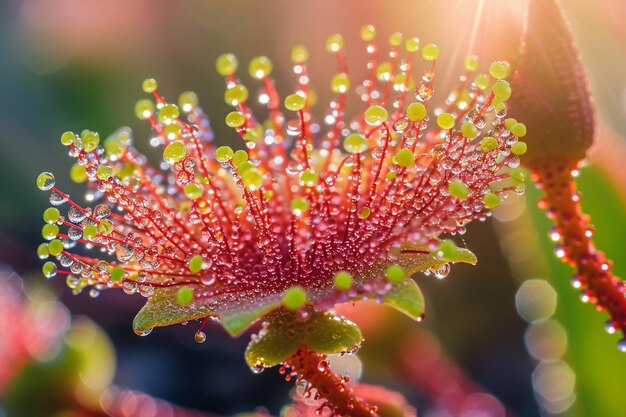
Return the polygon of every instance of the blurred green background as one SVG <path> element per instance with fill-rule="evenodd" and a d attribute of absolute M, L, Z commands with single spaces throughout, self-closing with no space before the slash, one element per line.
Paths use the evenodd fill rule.
<path fill-rule="evenodd" d="M 33 186 L 36 175 L 43 170 L 55 172 L 59 187 L 77 197 L 83 192 L 66 175 L 71 164 L 57 138 L 64 130 L 94 129 L 104 135 L 125 124 L 133 128 L 139 149 L 147 151 L 148 126 L 133 116 L 134 102 L 142 96 L 140 82 L 149 75 L 156 78 L 165 97 L 176 97 L 179 91 L 193 89 L 199 94 L 201 105 L 213 120 L 218 143 L 233 143 L 236 136 L 221 123 L 228 110 L 222 99 L 223 82 L 213 69 L 214 58 L 226 51 L 237 53 L 243 68 L 251 57 L 262 54 L 272 57 L 279 91 L 286 92 L 295 84 L 289 60 L 290 47 L 300 42 L 308 46 L 311 56 L 310 73 L 321 104 L 329 95 L 329 78 L 336 70 L 334 60 L 324 49 L 325 37 L 338 31 L 345 35 L 351 71 L 363 72 L 364 56 L 357 32 L 363 24 L 374 23 L 383 39 L 396 30 L 442 47 L 439 85 L 450 85 L 460 73 L 460 61 L 471 52 L 479 54 L 485 63 L 498 57 L 514 60 L 523 21 L 524 0 L 463 0 L 321 1 L 141 0 L 12 0 L 0 2 L 0 259 L 31 280 L 40 280 L 35 253 L 47 197 Z M 523 203 L 502 212 L 495 221 L 472 225 L 464 239 L 480 260 L 478 268 L 457 267 L 446 281 L 418 278 L 428 298 L 428 318 L 423 325 L 431 329 L 446 350 L 475 381 L 503 401 L 516 416 L 540 416 L 532 383 L 535 363 L 524 346 L 525 322 L 516 314 L 515 293 L 521 282 L 531 278 L 547 279 L 559 293 L 556 317 L 567 331 L 568 349 L 564 359 L 575 375 L 575 402 L 563 412 L 569 417 L 621 417 L 626 415 L 626 356 L 616 350 L 616 338 L 603 331 L 604 315 L 581 303 L 569 283 L 571 271 L 556 261 L 547 237 L 548 221 L 535 207 L 538 194 L 529 183 L 525 211 Z M 193 329 L 179 328 L 159 330 L 145 339 L 133 336 L 129 323 L 142 301 L 111 292 L 91 301 L 86 293 L 74 298 L 60 281 L 51 283 L 73 314 L 88 314 L 110 333 L 119 357 L 116 383 L 192 407 L 230 415 L 263 404 L 276 414 L 289 388 L 272 370 L 256 377 L 246 369 L 242 355 L 246 339 L 231 340 L 217 328 L 210 329 L 208 342 L 201 346 L 193 344 Z M 615 273 L 626 277 L 626 224 L 626 151 L 622 138 L 626 132 L 626 4 L 623 0 L 562 0 L 590 76 L 601 126 L 600 145 L 580 177 L 584 208 L 592 215 L 598 245 L 615 261 Z M 414 402 L 427 403 L 428 399 L 397 384 Z M 365 373 L 367 381 L 380 381 L 382 377 L 374 371 Z M 378 353 L 376 360 L 385 363 L 385 352 Z M 444 97 L 445 88 L 439 88 L 439 98 Z"/>

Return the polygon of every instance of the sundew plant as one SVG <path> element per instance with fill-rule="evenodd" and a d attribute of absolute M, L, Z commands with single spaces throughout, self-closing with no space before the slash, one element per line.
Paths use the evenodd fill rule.
<path fill-rule="evenodd" d="M 567 105 L 562 118 L 575 118 L 576 123 L 553 123 L 536 103 L 531 77 L 541 67 L 533 38 L 527 38 L 518 71 L 504 60 L 484 64 L 475 56 L 466 57 L 457 82 L 443 103 L 430 102 L 437 85 L 439 47 L 393 32 L 384 43 L 370 24 L 361 29 L 367 76 L 361 81 L 349 76 L 347 52 L 340 34 L 327 38 L 326 50 L 337 58 L 338 71 L 328 82 L 334 97 L 326 106 L 317 105 L 307 69 L 308 53 L 304 45 L 292 48 L 293 80 L 273 80 L 271 59 L 262 55 L 254 58 L 242 69 L 259 82 L 252 89 L 238 79 L 242 67 L 234 54 L 219 55 L 214 68 L 225 80 L 224 100 L 232 109 L 223 122 L 240 136 L 240 142 L 217 147 L 209 116 L 202 110 L 200 96 L 187 90 L 174 99 L 161 95 L 156 79 L 147 78 L 141 87 L 147 95 L 136 103 L 135 115 L 151 125 L 149 144 L 162 150 L 162 160 L 152 160 L 135 149 L 133 132 L 125 126 L 107 136 L 90 130 L 64 132 L 59 139 L 75 162 L 69 177 L 87 187 L 87 206 L 63 192 L 52 173 L 44 172 L 37 177 L 38 188 L 49 193 L 51 206 L 44 211 L 43 242 L 38 249 L 46 278 L 62 277 L 76 295 L 86 290 L 92 298 L 111 288 L 147 299 L 132 323 L 136 334 L 146 336 L 156 327 L 197 321 L 196 342 L 206 342 L 205 325 L 212 318 L 234 337 L 254 329 L 244 358 L 254 373 L 275 366 L 286 379 L 295 381 L 301 396 L 314 401 L 316 414 L 347 416 L 378 416 L 379 408 L 362 397 L 348 377 L 332 370 L 332 355 L 354 355 L 364 341 L 359 327 L 335 312 L 336 304 L 370 299 L 391 306 L 419 322 L 425 318 L 424 298 L 412 275 L 419 274 L 445 279 L 454 263 L 476 264 L 477 259 L 459 238 L 472 220 L 485 221 L 502 201 L 525 193 L 525 161 L 546 195 L 539 203 L 557 223 L 551 233 L 559 244 L 555 253 L 577 268 L 573 286 L 583 289 L 583 301 L 592 301 L 611 315 L 606 328 L 611 332 L 626 330 L 626 304 L 622 282 L 610 274 L 610 262 L 591 244 L 592 231 L 578 204 L 579 198 L 570 176 L 586 153 L 593 134 L 593 117 L 582 69 L 575 53 L 559 45 L 550 65 L 571 63 L 583 100 L 571 92 L 561 94 L 559 79 L 551 86 L 555 106 Z M 581 139 L 570 142 L 551 138 L 563 124 Z M 346 111 L 349 100 L 361 108 L 353 115 Z M 291 93 L 281 97 L 277 89 L 294 85 Z M 551 46 L 548 32 L 540 47 Z M 533 1 L 529 17 L 541 7 Z M 568 36 L 568 28 L 555 26 Z"/>

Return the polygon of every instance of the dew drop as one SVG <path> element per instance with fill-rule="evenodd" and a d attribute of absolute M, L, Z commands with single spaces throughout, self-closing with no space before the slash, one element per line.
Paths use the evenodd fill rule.
<path fill-rule="evenodd" d="M 134 253 L 134 251 L 130 246 L 126 245 L 117 245 L 116 248 L 116 256 L 119 261 L 123 263 L 129 261 L 132 257 Z"/>
<path fill-rule="evenodd" d="M 73 259 L 66 255 L 63 254 L 58 257 L 59 261 L 60 264 L 64 267 L 69 267 L 74 263 Z"/>
<path fill-rule="evenodd" d="M 73 228 L 69 228 L 67 233 L 69 238 L 73 241 L 76 241 L 82 238 L 83 234 L 81 229 Z"/>
<path fill-rule="evenodd" d="M 551 226 L 548 233 L 550 240 L 552 240 L 554 242 L 558 242 L 561 238 L 561 236 L 558 230 L 555 226 Z"/>
<path fill-rule="evenodd" d="M 54 206 L 58 206 L 66 202 L 67 200 L 68 199 L 55 191 L 50 192 L 49 202 Z"/>
<path fill-rule="evenodd" d="M 100 220 L 109 217 L 111 211 L 109 207 L 107 205 L 103 204 L 98 204 L 94 209 L 94 215 L 96 219 Z"/>
<path fill-rule="evenodd" d="M 126 294 L 131 295 L 137 292 L 137 283 L 133 281 L 125 281 L 122 286 L 123 290 Z"/>
<path fill-rule="evenodd" d="M 446 263 L 437 268 L 432 271 L 436 278 L 441 279 L 443 279 L 448 276 L 449 273 L 451 268 L 449 264 L 447 263 Z"/>
<path fill-rule="evenodd" d="M 214 281 L 216 280 L 214 275 L 203 275 L 201 278 L 201 280 L 202 284 L 207 285 L 211 285 L 216 282 Z"/>
<path fill-rule="evenodd" d="M 205 342 L 206 340 L 206 335 L 203 331 L 199 331 L 195 333 L 194 338 L 196 342 L 200 344 Z"/>
<path fill-rule="evenodd" d="M 287 122 L 286 129 L 288 135 L 292 136 L 296 136 L 300 134 L 301 132 L 301 124 L 299 120 L 289 120 L 291 121 Z"/>
<path fill-rule="evenodd" d="M 69 288 L 73 289 L 77 287 L 81 282 L 80 278 L 73 276 L 72 277 L 71 275 L 66 278 L 66 283 Z"/>
<path fill-rule="evenodd" d="M 580 294 L 580 296 L 581 302 L 586 303 L 590 302 L 590 297 L 587 291 L 582 291 Z"/>
<path fill-rule="evenodd" d="M 153 328 L 149 328 L 143 331 L 136 331 L 136 334 L 143 337 L 146 336 L 147 336 L 152 332 Z"/>
<path fill-rule="evenodd" d="M 497 108 L 495 112 L 495 116 L 498 118 L 504 118 L 507 114 L 507 109 L 506 105 L 502 105 L 501 107 Z"/>
<path fill-rule="evenodd" d="M 56 264 L 52 262 L 48 262 L 44 265 L 43 270 L 44 276 L 47 278 L 52 278 L 56 276 L 57 270 Z"/>
<path fill-rule="evenodd" d="M 69 220 L 74 223 L 78 223 L 82 221 L 86 218 L 86 213 L 73 206 L 68 209 L 68 211 L 67 215 Z"/>
<path fill-rule="evenodd" d="M 608 320 L 605 324 L 605 330 L 610 334 L 614 334 L 616 331 L 616 329 L 612 320 Z"/>
<path fill-rule="evenodd" d="M 147 285 L 143 284 L 145 285 L 139 285 L 138 287 L 138 291 L 140 295 L 147 298 L 151 297 L 154 293 L 154 287 L 151 285 Z"/>
<path fill-rule="evenodd" d="M 55 183 L 55 179 L 53 174 L 49 172 L 43 172 L 37 177 L 36 181 L 38 188 L 43 191 L 47 191 L 54 187 Z"/>
<path fill-rule="evenodd" d="M 263 362 L 259 361 L 257 361 L 253 367 L 251 367 L 252 372 L 256 374 L 258 374 L 264 371 L 265 370 L 265 366 Z"/>
<path fill-rule="evenodd" d="M 561 259 L 565 258 L 566 254 L 564 247 L 561 245 L 557 245 L 554 250 L 554 254 L 555 254 L 557 258 Z"/>
<path fill-rule="evenodd" d="M 393 124 L 393 130 L 398 133 L 402 133 L 408 128 L 409 124 L 409 120 L 407 117 L 403 117 L 399 119 Z"/>

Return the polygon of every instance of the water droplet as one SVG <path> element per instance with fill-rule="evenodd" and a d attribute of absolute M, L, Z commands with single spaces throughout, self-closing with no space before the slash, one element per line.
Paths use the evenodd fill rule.
<path fill-rule="evenodd" d="M 495 116 L 498 118 L 504 118 L 507 114 L 507 108 L 504 104 L 496 109 L 495 110 Z"/>
<path fill-rule="evenodd" d="M 432 93 L 432 91 L 429 87 L 427 82 L 420 82 L 416 90 L 415 97 L 418 101 L 423 102 L 431 97 Z"/>
<path fill-rule="evenodd" d="M 577 289 L 581 288 L 582 284 L 581 280 L 580 279 L 577 275 L 574 275 L 571 280 L 570 282 L 571 282 L 572 287 Z"/>
<path fill-rule="evenodd" d="M 136 331 L 135 333 L 138 335 L 143 337 L 148 335 L 152 332 L 153 328 L 149 328 L 142 331 Z"/>
<path fill-rule="evenodd" d="M 69 238 L 74 241 L 81 239 L 83 234 L 81 229 L 73 228 L 69 228 L 67 233 Z"/>
<path fill-rule="evenodd" d="M 50 192 L 49 202 L 54 206 L 58 206 L 66 202 L 67 200 L 68 199 L 55 191 Z"/>
<path fill-rule="evenodd" d="M 37 178 L 36 182 L 39 189 L 43 191 L 46 191 L 51 189 L 55 184 L 55 179 L 52 173 L 48 172 L 42 172 Z"/>
<path fill-rule="evenodd" d="M 58 257 L 59 261 L 60 264 L 64 267 L 69 267 L 74 263 L 73 259 L 66 255 L 63 254 Z"/>
<path fill-rule="evenodd" d="M 203 275 L 201 278 L 201 280 L 202 284 L 207 285 L 212 285 L 215 281 L 216 280 L 214 275 Z"/>
<path fill-rule="evenodd" d="M 408 128 L 409 124 L 409 120 L 407 117 L 403 117 L 399 119 L 393 124 L 393 130 L 398 133 L 402 133 Z"/>
<path fill-rule="evenodd" d="M 548 233 L 550 240 L 552 240 L 554 242 L 558 242 L 561 238 L 561 236 L 558 230 L 555 226 L 551 226 Z"/>
<path fill-rule="evenodd" d="M 130 246 L 126 245 L 117 245 L 116 248 L 116 256 L 119 261 L 123 263 L 129 261 L 132 257 L 134 253 L 134 251 Z"/>
<path fill-rule="evenodd" d="M 56 264 L 52 262 L 47 262 L 43 267 L 43 272 L 45 277 L 48 278 L 52 278 L 56 276 L 57 270 Z"/>
<path fill-rule="evenodd" d="M 68 211 L 67 216 L 70 221 L 74 223 L 78 223 L 82 221 L 87 217 L 85 213 L 77 208 L 73 206 L 68 209 Z"/>
<path fill-rule="evenodd" d="M 618 343 L 618 349 L 622 352 L 626 352 L 626 339 L 621 339 Z"/>
<path fill-rule="evenodd" d="M 449 273 L 451 268 L 449 264 L 447 263 L 446 263 L 433 270 L 433 274 L 434 274 L 436 278 L 441 279 L 447 277 Z"/>
<path fill-rule="evenodd" d="M 203 331 L 199 331 L 195 333 L 194 338 L 197 343 L 204 343 L 206 340 L 206 335 Z"/>
<path fill-rule="evenodd" d="M 296 136 L 300 134 L 301 132 L 301 124 L 299 120 L 289 120 L 291 121 L 287 122 L 286 129 L 288 135 L 292 136 Z"/>
<path fill-rule="evenodd" d="M 137 292 L 137 283 L 133 281 L 125 281 L 122 286 L 123 290 L 126 294 L 131 295 Z"/>
<path fill-rule="evenodd" d="M 98 204 L 94 209 L 94 213 L 93 213 L 96 219 L 100 220 L 109 217 L 111 211 L 109 207 L 108 206 L 103 204 Z"/>
<path fill-rule="evenodd" d="M 581 302 L 586 303 L 587 303 L 590 301 L 590 297 L 588 292 L 586 291 L 582 291 L 580 294 L 580 296 Z"/>
<path fill-rule="evenodd" d="M 614 334 L 616 331 L 616 326 L 615 328 L 614 323 L 612 320 L 608 320 L 605 324 L 605 330 L 610 334 Z"/>
<path fill-rule="evenodd" d="M 555 254 L 557 258 L 561 259 L 565 258 L 566 254 L 564 247 L 560 245 L 557 245 L 554 250 L 554 254 Z"/>
<path fill-rule="evenodd" d="M 150 285 L 139 285 L 138 287 L 138 291 L 140 295 L 147 298 L 152 296 L 154 293 L 154 287 Z"/>
<path fill-rule="evenodd" d="M 258 374 L 264 371 L 265 369 L 264 363 L 260 361 L 257 361 L 253 367 L 251 368 L 252 372 Z"/>

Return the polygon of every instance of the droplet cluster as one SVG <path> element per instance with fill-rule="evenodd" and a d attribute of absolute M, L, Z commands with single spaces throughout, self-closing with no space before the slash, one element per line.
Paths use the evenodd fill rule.
<path fill-rule="evenodd" d="M 378 281 L 396 281 L 406 278 L 403 270 L 393 267 L 386 276 L 362 278 L 370 267 L 387 260 L 407 243 L 424 245 L 428 250 L 439 251 L 441 234 L 464 234 L 467 222 L 486 219 L 503 198 L 524 192 L 524 173 L 519 167 L 519 158 L 526 150 L 524 125 L 506 116 L 511 89 L 505 78 L 511 70 L 507 62 L 497 60 L 486 73 L 476 74 L 480 64 L 474 55 L 465 61 L 465 71 L 441 107 L 432 107 L 439 48 L 432 43 L 421 48 L 419 38 L 403 39 L 401 33 L 392 34 L 387 52 L 383 53 L 372 25 L 361 30 L 367 58 L 367 77 L 356 84 L 349 75 L 342 36 L 333 34 L 326 43 L 327 50 L 337 57 L 338 71 L 329 84 L 334 96 L 325 109 L 313 110 L 318 105 L 307 68 L 308 51 L 297 45 L 291 52 L 296 83 L 294 91 L 282 100 L 271 77 L 273 66 L 268 57 L 255 57 L 248 66 L 249 75 L 260 84 L 252 95 L 236 74 L 240 66 L 234 54 L 222 54 L 216 61 L 216 71 L 225 78 L 224 101 L 233 108 L 224 120 L 241 138 L 239 145 L 216 146 L 211 125 L 194 92 L 183 92 L 175 103 L 162 96 L 155 79 L 145 79 L 142 89 L 152 97 L 137 101 L 135 115 L 151 124 L 150 145 L 161 148 L 163 159 L 154 165 L 134 147 L 132 131 L 124 127 L 103 139 L 94 131 L 64 132 L 60 139 L 76 162 L 69 172 L 72 180 L 87 184 L 86 200 L 96 205 L 84 208 L 56 187 L 53 174 L 43 173 L 36 179 L 39 188 L 50 193 L 51 208 L 45 210 L 42 234 L 47 241 L 38 248 L 45 277 L 63 275 L 76 294 L 88 287 L 91 297 L 112 286 L 150 298 L 158 289 L 176 287 L 178 304 L 243 305 L 274 295 L 292 309 L 324 299 L 340 300 L 371 292 Z M 351 116 L 344 113 L 349 99 L 361 102 L 362 111 Z M 447 276 L 447 269 L 435 275 Z"/>

